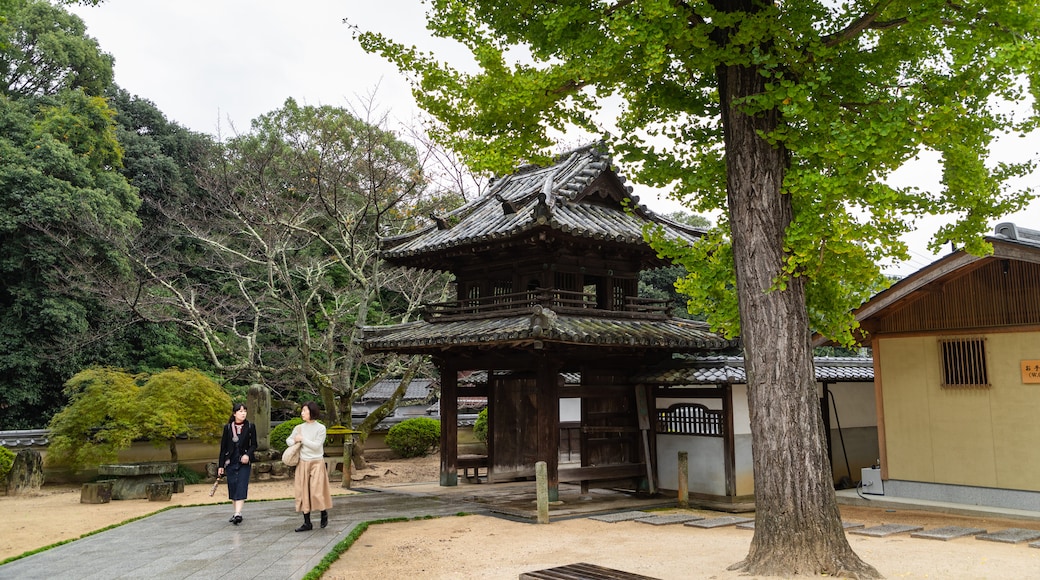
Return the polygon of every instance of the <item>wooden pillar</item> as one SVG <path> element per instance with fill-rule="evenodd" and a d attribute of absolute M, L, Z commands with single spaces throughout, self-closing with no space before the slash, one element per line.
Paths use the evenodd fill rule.
<path fill-rule="evenodd" d="M 830 467 L 832 479 L 834 475 L 833 458 L 833 446 L 831 430 L 830 407 L 831 409 L 831 394 L 829 390 L 829 383 L 824 382 L 822 386 L 822 396 L 820 399 L 821 411 L 821 415 L 823 423 L 826 447 L 826 455 L 828 463 Z"/>
<path fill-rule="evenodd" d="M 458 481 L 457 473 L 458 439 L 458 372 L 456 366 L 442 362 L 437 364 L 440 372 L 441 388 L 440 411 L 440 486 L 456 486 Z"/>
<path fill-rule="evenodd" d="M 735 445 L 733 399 L 733 390 L 731 384 L 727 383 L 722 386 L 722 399 L 724 431 L 723 439 L 724 451 L 724 464 L 725 492 L 727 497 L 733 497 L 737 495 L 736 486 Z"/>
<path fill-rule="evenodd" d="M 562 379 L 559 372 L 561 366 L 558 361 L 544 358 L 538 368 L 536 393 L 537 409 L 537 460 L 546 462 L 548 492 L 550 501 L 554 502 L 559 500 L 559 454 L 560 442 L 559 395 Z"/>
<path fill-rule="evenodd" d="M 657 493 L 656 478 L 650 442 L 651 430 L 647 386 L 639 383 L 635 388 L 635 393 L 638 424 L 640 432 L 640 457 L 644 463 L 646 471 L 647 490 L 650 495 Z"/>

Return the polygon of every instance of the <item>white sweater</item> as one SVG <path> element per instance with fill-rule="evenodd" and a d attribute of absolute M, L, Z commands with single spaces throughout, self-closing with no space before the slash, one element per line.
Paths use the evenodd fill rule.
<path fill-rule="evenodd" d="M 295 436 L 300 433 L 303 436 L 300 461 L 310 461 L 322 459 L 324 454 L 323 445 L 326 438 L 326 427 L 322 424 L 316 421 L 302 423 L 296 426 L 290 435 L 286 440 L 287 445 L 291 445 L 295 443 Z"/>

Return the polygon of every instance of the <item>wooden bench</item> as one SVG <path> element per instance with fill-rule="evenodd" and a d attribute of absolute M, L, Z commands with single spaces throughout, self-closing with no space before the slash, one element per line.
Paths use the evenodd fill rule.
<path fill-rule="evenodd" d="M 464 477 L 468 480 L 475 479 L 480 477 L 480 469 L 485 469 L 484 473 L 486 477 L 489 464 L 488 456 L 482 455 L 468 455 L 459 455 L 456 460 L 456 469 L 462 471 Z M 472 477 L 470 474 L 472 469 Z"/>
<path fill-rule="evenodd" d="M 600 566 L 586 563 L 577 563 L 536 571 L 521 573 L 518 580 L 660 580 L 655 578 Z"/>

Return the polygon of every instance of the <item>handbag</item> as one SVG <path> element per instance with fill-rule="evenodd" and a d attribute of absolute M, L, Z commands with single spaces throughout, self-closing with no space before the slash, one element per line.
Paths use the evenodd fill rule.
<path fill-rule="evenodd" d="M 286 448 L 282 455 L 282 462 L 288 466 L 296 466 L 299 462 L 302 445 L 302 443 L 298 442 Z"/>

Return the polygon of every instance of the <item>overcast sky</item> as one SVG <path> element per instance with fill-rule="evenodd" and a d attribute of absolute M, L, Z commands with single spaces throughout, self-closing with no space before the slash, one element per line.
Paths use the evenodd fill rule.
<path fill-rule="evenodd" d="M 100 7 L 67 6 L 87 24 L 87 34 L 97 39 L 102 50 L 115 57 L 115 81 L 127 91 L 154 102 L 168 118 L 191 129 L 213 135 L 248 131 L 251 119 L 279 108 L 289 96 L 304 105 L 354 106 L 374 93 L 376 106 L 405 123 L 418 113 L 404 78 L 387 62 L 360 49 L 343 20 L 433 52 L 443 59 L 461 64 L 468 54 L 449 41 L 432 39 L 425 29 L 425 6 L 418 0 L 106 0 Z M 927 240 L 944 219 L 934 218 L 921 221 L 918 232 L 908 238 L 913 256 L 910 262 L 893 266 L 891 273 L 904 275 L 921 268 L 935 258 L 926 249 Z M 924 161 L 900 171 L 895 182 L 936 189 L 939 177 L 934 165 Z M 999 154 L 1006 159 L 1040 158 L 1040 134 L 1029 138 L 1005 140 Z M 1028 210 L 994 222 L 1011 221 L 1023 227 L 1040 229 L 1040 201 L 1034 201 Z M 637 187 L 636 193 L 653 211 L 670 212 L 679 207 Z M 1030 179 L 1040 188 L 1040 174 Z"/>

